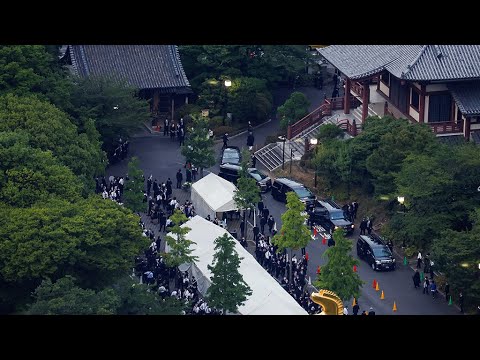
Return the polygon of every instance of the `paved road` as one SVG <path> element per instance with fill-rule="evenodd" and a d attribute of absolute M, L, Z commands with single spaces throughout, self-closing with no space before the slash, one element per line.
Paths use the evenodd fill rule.
<path fill-rule="evenodd" d="M 360 260 L 358 271 L 361 279 L 365 282 L 359 302 L 361 310 L 368 310 L 371 305 L 379 315 L 385 314 L 416 315 L 458 314 L 458 309 L 453 306 L 448 306 L 443 298 L 432 299 L 430 295 L 422 295 L 420 288 L 415 291 L 411 277 L 414 272 L 407 266 L 402 266 L 402 259 L 397 259 L 397 270 L 392 272 L 374 272 L 365 262 Z M 137 156 L 140 160 L 141 167 L 147 177 L 150 173 L 160 181 L 166 181 L 168 176 L 175 182 L 175 174 L 179 168 L 183 169 L 184 159 L 180 152 L 178 144 L 163 136 L 151 135 L 145 131 L 139 134 L 131 141 L 130 152 L 129 156 Z M 322 244 L 321 239 L 310 243 L 307 247 L 310 260 L 307 274 L 314 280 L 316 276 L 317 265 L 323 266 L 327 260 L 321 257 L 327 246 Z M 262 195 L 266 204 L 277 223 L 277 229 L 281 228 L 281 215 L 285 210 L 285 205 L 275 200 L 268 193 Z M 268 135 L 275 134 L 278 129 L 278 121 L 273 121 L 258 128 L 254 131 L 256 143 L 262 144 Z M 107 174 L 120 175 L 127 173 L 127 160 L 110 167 Z M 233 138 L 228 144 L 246 148 L 246 134 Z M 381 291 L 377 292 L 371 287 L 374 279 L 380 283 L 380 290 L 384 290 L 385 300 L 380 300 Z M 355 241 L 358 234 L 358 230 L 349 238 L 353 240 L 352 255 L 356 257 Z M 216 144 L 216 151 L 217 160 L 220 156 L 221 144 Z M 323 100 L 323 94 L 321 89 L 317 93 L 317 102 Z M 218 173 L 218 164 L 207 170 Z M 395 300 L 398 311 L 393 314 L 392 309 Z M 351 300 L 348 304 L 351 311 Z M 313 103 L 313 107 L 319 104 Z"/>

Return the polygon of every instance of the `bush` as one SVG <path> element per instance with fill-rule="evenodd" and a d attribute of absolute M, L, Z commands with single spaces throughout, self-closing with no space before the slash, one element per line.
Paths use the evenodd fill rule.
<path fill-rule="evenodd" d="M 211 118 L 210 118 L 208 122 L 210 128 L 216 128 L 222 126 L 223 126 L 223 117 L 221 116 L 215 116 Z M 229 122 L 229 119 L 226 119 L 226 121 L 228 120 Z M 224 123 L 227 124 L 227 122 Z"/>
<path fill-rule="evenodd" d="M 201 110 L 200 106 L 193 104 L 185 104 L 175 110 L 174 116 L 174 120 L 178 121 L 183 117 L 185 121 L 185 116 L 192 114 L 201 112 Z"/>
<path fill-rule="evenodd" d="M 264 146 L 265 146 L 271 143 L 275 143 L 279 141 L 277 135 L 268 135 L 265 140 Z"/>
<path fill-rule="evenodd" d="M 214 136 L 222 136 L 226 133 L 232 134 L 235 129 L 233 127 L 229 126 L 219 126 L 213 129 Z"/>
<path fill-rule="evenodd" d="M 418 254 L 418 250 L 417 248 L 413 246 L 410 246 L 405 249 L 405 256 L 408 258 L 410 258 L 416 254 Z"/>

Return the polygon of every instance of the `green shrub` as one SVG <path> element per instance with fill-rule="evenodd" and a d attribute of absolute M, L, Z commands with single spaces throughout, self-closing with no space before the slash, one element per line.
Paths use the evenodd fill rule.
<path fill-rule="evenodd" d="M 275 143 L 279 141 L 277 135 L 268 135 L 265 140 L 265 142 L 264 146 L 265 146 L 271 143 Z"/>
<path fill-rule="evenodd" d="M 174 118 L 177 122 L 180 118 L 184 118 L 188 115 L 201 112 L 201 110 L 200 106 L 193 104 L 184 104 L 176 110 L 174 114 Z"/>
<path fill-rule="evenodd" d="M 405 249 L 405 256 L 407 256 L 407 258 L 411 258 L 413 256 L 418 253 L 418 249 L 414 246 L 410 246 Z"/>
<path fill-rule="evenodd" d="M 210 118 L 208 122 L 209 122 L 209 127 L 212 128 L 216 128 L 220 126 L 223 126 L 223 117 L 221 116 L 215 116 L 211 118 Z"/>

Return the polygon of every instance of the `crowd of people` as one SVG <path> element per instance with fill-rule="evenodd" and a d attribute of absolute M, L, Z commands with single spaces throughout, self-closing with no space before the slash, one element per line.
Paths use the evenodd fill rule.
<path fill-rule="evenodd" d="M 164 130 L 163 132 L 164 136 L 170 136 L 171 141 L 178 141 L 180 146 L 185 144 L 184 143 L 184 142 L 186 134 L 186 130 L 185 123 L 183 118 L 180 119 L 178 123 L 176 123 L 167 118 L 164 121 Z"/>
<path fill-rule="evenodd" d="M 124 187 L 125 181 L 128 180 L 128 177 L 122 177 L 110 175 L 108 179 L 108 183 L 105 176 L 95 178 L 96 186 L 96 193 L 102 195 L 103 199 L 109 199 L 114 201 L 122 205 L 122 198 Z"/>
<path fill-rule="evenodd" d="M 113 151 L 113 153 L 110 153 L 109 159 L 111 164 L 114 164 L 120 161 L 125 159 L 127 157 L 129 148 L 129 141 L 127 140 L 124 141 L 120 138 L 117 145 Z"/>

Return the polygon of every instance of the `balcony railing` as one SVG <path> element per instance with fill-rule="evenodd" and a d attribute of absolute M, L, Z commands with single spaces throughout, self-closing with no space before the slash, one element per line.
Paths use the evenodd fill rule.
<path fill-rule="evenodd" d="M 353 91 L 362 98 L 363 98 L 364 89 L 363 85 L 358 82 L 352 82 L 351 85 L 351 90 Z"/>
<path fill-rule="evenodd" d="M 436 134 L 458 133 L 464 132 L 463 131 L 463 123 L 457 123 L 448 122 L 444 123 L 427 123 L 431 128 L 432 131 Z"/>

